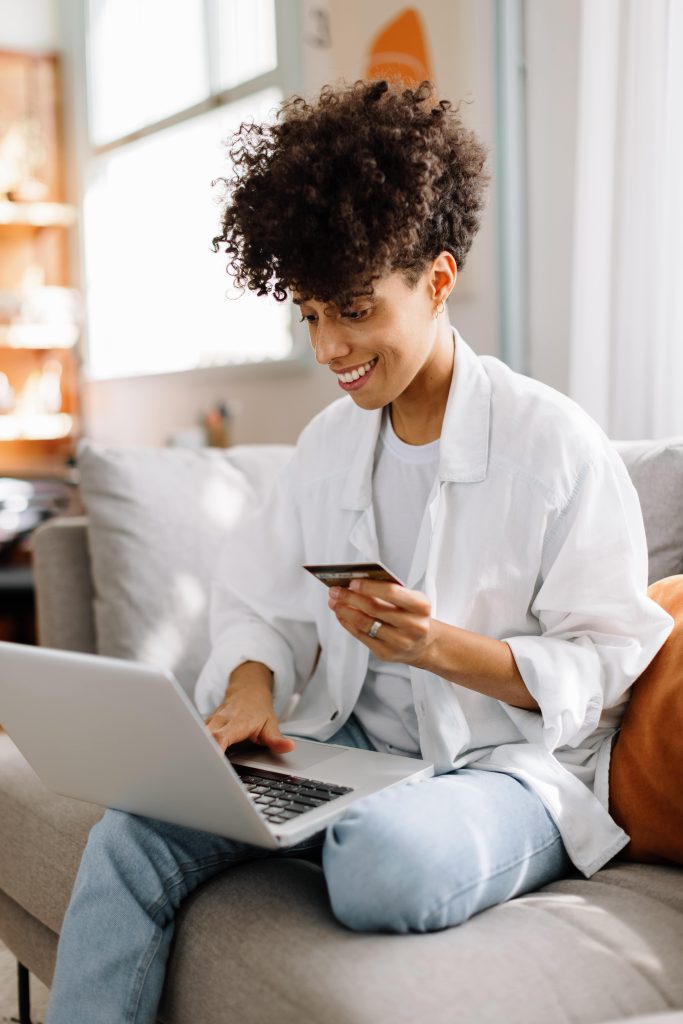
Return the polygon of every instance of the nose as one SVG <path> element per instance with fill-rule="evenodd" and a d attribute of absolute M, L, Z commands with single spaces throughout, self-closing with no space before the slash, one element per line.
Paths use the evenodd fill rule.
<path fill-rule="evenodd" d="M 327 365 L 335 359 L 346 356 L 350 350 L 348 345 L 344 342 L 335 329 L 335 324 L 323 323 L 321 318 L 318 323 L 315 332 L 315 336 L 312 340 L 314 348 L 316 361 L 322 365 Z"/>

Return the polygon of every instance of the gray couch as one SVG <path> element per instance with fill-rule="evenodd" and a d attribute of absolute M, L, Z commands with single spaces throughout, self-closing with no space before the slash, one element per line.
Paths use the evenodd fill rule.
<path fill-rule="evenodd" d="M 355 934 L 338 923 L 330 910 L 322 868 L 312 861 L 290 858 L 242 864 L 200 888 L 185 904 L 179 918 L 160 1014 L 163 1024 L 383 1024 L 594 1024 L 629 1019 L 671 1024 L 683 1022 L 683 868 L 612 862 L 589 880 L 578 874 L 482 913 L 461 927 L 424 935 Z M 0 937 L 22 964 L 49 986 L 54 966 L 58 934 L 87 834 L 102 809 L 49 793 L 4 733 L 0 738 Z M 35 535 L 34 549 L 40 642 L 46 646 L 100 652 L 93 564 L 98 566 L 97 537 L 88 518 L 49 520 Z M 650 580 L 683 570 L 683 441 L 621 445 L 621 451 L 641 496 L 651 557 Z M 107 562 L 108 580 L 118 570 Z"/>

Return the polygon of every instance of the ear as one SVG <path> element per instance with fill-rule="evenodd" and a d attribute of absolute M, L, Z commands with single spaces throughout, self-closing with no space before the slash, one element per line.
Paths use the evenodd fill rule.
<path fill-rule="evenodd" d="M 454 256 L 449 252 L 444 250 L 435 258 L 429 271 L 429 287 L 431 297 L 434 303 L 446 302 L 455 285 L 458 271 Z"/>

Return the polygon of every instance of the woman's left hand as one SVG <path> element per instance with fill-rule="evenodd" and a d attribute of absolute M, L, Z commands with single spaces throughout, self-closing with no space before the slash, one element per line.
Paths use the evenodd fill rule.
<path fill-rule="evenodd" d="M 354 637 L 362 642 L 382 661 L 417 665 L 433 641 L 437 623 L 431 617 L 431 603 L 424 594 L 390 582 L 367 580 L 353 580 L 348 588 L 335 587 L 330 589 L 328 603 L 342 626 Z M 367 634 L 375 622 L 381 622 L 374 639 Z"/>

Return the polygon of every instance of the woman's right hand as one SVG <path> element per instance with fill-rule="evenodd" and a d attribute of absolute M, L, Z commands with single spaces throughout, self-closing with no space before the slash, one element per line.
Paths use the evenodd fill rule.
<path fill-rule="evenodd" d="M 231 745 L 247 739 L 269 747 L 274 753 L 283 754 L 292 751 L 296 745 L 295 741 L 282 735 L 274 709 L 272 695 L 269 686 L 264 686 L 254 679 L 239 685 L 230 684 L 222 703 L 205 721 L 208 729 L 221 748 L 223 752 Z"/>

